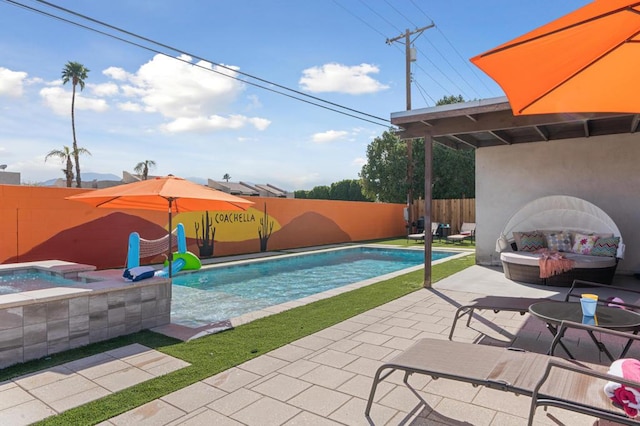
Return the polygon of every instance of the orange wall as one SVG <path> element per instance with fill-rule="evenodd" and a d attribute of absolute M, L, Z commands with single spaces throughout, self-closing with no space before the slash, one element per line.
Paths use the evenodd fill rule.
<path fill-rule="evenodd" d="M 8 263 L 52 259 L 59 259 L 95 265 L 99 268 L 123 268 L 126 263 L 128 235 L 136 230 L 143 239 L 154 239 L 166 235 L 168 223 L 167 213 L 141 210 L 117 210 L 93 208 L 82 203 L 66 200 L 65 197 L 87 191 L 83 189 L 0 185 L 0 263 Z M 214 257 L 260 251 L 258 231 L 263 229 L 261 220 L 273 227 L 267 243 L 267 250 L 273 250 L 401 236 L 405 233 L 402 204 L 395 204 L 250 197 L 255 206 L 241 214 L 225 212 L 209 212 L 209 217 L 215 230 Z M 198 255 L 195 224 L 201 225 L 205 212 L 178 214 L 172 223 L 182 222 L 186 229 L 188 250 Z M 156 262 L 162 258 L 154 258 L 142 263 Z"/>

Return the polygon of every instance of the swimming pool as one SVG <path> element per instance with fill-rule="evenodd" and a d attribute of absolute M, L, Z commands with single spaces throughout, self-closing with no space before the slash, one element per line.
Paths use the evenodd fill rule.
<path fill-rule="evenodd" d="M 46 272 L 34 270 L 24 270 L 6 274 L 0 274 L 0 295 L 16 293 L 47 288 L 60 287 L 65 286 L 65 287 L 77 285 L 79 282 Z"/>
<path fill-rule="evenodd" d="M 355 247 L 342 249 L 273 258 L 232 266 L 216 266 L 173 277 L 172 308 L 171 317 L 173 323 L 196 326 L 237 317 L 241 315 L 343 286 L 423 264 L 425 251 L 387 248 Z M 455 252 L 432 252 L 432 261 L 456 254 Z"/>

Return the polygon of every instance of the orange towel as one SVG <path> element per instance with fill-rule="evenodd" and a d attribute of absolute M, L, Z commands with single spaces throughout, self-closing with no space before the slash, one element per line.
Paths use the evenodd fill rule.
<path fill-rule="evenodd" d="M 540 278 L 548 278 L 552 276 L 557 275 L 570 270 L 573 269 L 575 263 L 573 260 L 565 258 L 562 254 L 554 251 L 550 251 L 545 248 L 535 252 L 542 254 L 539 260 Z"/>

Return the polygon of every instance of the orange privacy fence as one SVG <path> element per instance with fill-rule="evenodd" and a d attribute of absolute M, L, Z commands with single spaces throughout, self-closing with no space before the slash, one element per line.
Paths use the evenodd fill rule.
<path fill-rule="evenodd" d="M 58 259 L 94 265 L 101 269 L 122 267 L 126 264 L 128 236 L 132 232 L 138 232 L 144 239 L 156 239 L 166 235 L 168 223 L 167 213 L 144 210 L 122 210 L 100 209 L 64 199 L 69 196 L 88 191 L 85 189 L 0 185 L 0 230 L 2 237 L 0 248 L 0 263 L 9 263 L 39 260 Z M 403 204 L 395 204 L 318 200 L 249 197 L 255 204 L 246 211 L 214 211 L 181 213 L 174 215 L 173 224 L 183 223 L 186 233 L 188 250 L 202 257 L 210 257 L 209 253 L 199 254 L 206 238 L 212 243 L 214 257 L 237 254 L 404 236 Z M 162 256 L 146 260 L 145 264 L 162 261 Z"/>

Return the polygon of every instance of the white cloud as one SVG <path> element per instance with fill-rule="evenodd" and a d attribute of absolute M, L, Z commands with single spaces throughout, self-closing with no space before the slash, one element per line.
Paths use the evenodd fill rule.
<path fill-rule="evenodd" d="M 0 96 L 19 97 L 23 95 L 23 89 L 28 74 L 25 72 L 13 71 L 3 67 L 0 67 Z"/>
<path fill-rule="evenodd" d="M 61 87 L 47 87 L 40 90 L 40 95 L 45 105 L 54 111 L 53 112 L 59 115 L 65 115 L 70 113 L 72 93 L 71 91 L 66 91 Z M 86 97 L 79 93 L 81 92 L 76 92 L 75 107 L 78 110 L 90 110 L 98 112 L 102 112 L 107 110 L 108 106 L 105 100 L 101 99 Z"/>
<path fill-rule="evenodd" d="M 355 66 L 350 66 L 334 63 L 330 63 L 319 67 L 314 67 L 303 70 L 303 75 L 299 81 L 301 88 L 314 93 L 329 92 L 334 92 L 351 94 L 356 95 L 370 93 L 375 93 L 388 88 L 389 86 L 384 85 L 369 75 L 379 73 L 379 68 L 370 64 L 362 64 Z"/>
<path fill-rule="evenodd" d="M 87 88 L 94 94 L 97 96 L 112 96 L 117 95 L 119 91 L 118 86 L 114 83 L 108 82 L 110 83 L 96 84 L 87 84 Z"/>
<path fill-rule="evenodd" d="M 243 83 L 230 77 L 237 77 L 237 67 L 214 66 L 210 63 L 203 61 L 194 62 L 190 56 L 182 55 L 176 59 L 163 55 L 156 55 L 148 62 L 140 67 L 136 73 L 131 74 L 120 68 L 110 67 L 102 73 L 121 82 L 120 92 L 132 101 L 118 104 L 120 109 L 131 111 L 143 111 L 149 113 L 158 113 L 168 120 L 161 128 L 167 132 L 195 132 L 200 133 L 228 129 L 239 129 L 249 125 L 259 130 L 265 130 L 272 122 L 265 118 L 236 115 L 224 115 L 231 108 L 245 88 Z M 260 104 L 257 98 L 249 96 L 249 109 L 258 108 Z"/>
<path fill-rule="evenodd" d="M 312 141 L 318 143 L 323 143 L 332 142 L 337 140 L 344 139 L 348 135 L 347 131 L 330 130 L 320 133 L 316 133 L 312 135 Z"/>
<path fill-rule="evenodd" d="M 141 112 L 144 108 L 139 104 L 132 102 L 124 102 L 122 103 L 118 103 L 117 106 L 120 110 L 130 112 Z"/>
<path fill-rule="evenodd" d="M 257 130 L 265 130 L 269 125 L 271 121 L 263 119 L 246 117 L 241 115 L 232 115 L 228 117 L 224 117 L 219 115 L 213 115 L 208 117 L 199 116 L 195 117 L 181 117 L 176 119 L 171 122 L 164 125 L 163 130 L 173 133 L 186 132 L 192 131 L 202 133 L 212 131 L 227 129 L 238 129 L 252 124 Z"/>

